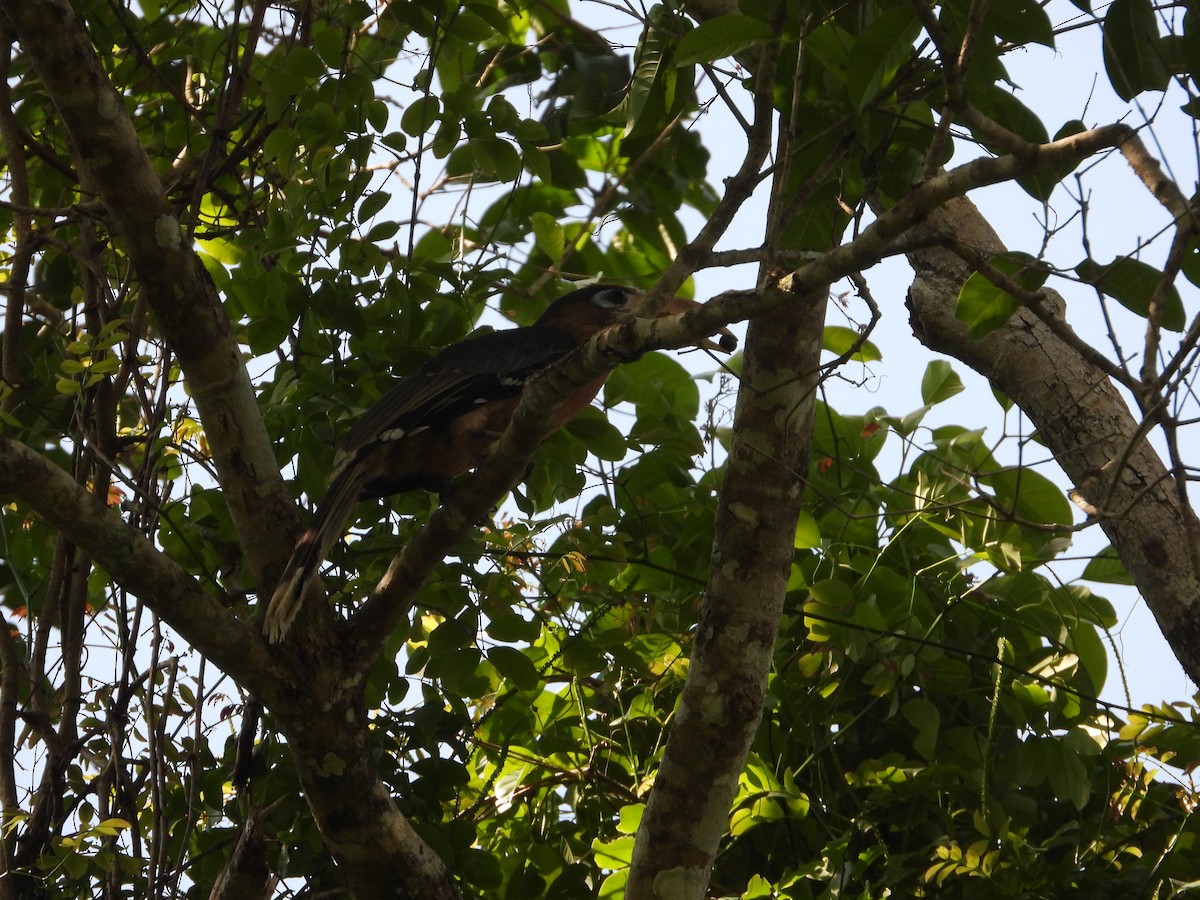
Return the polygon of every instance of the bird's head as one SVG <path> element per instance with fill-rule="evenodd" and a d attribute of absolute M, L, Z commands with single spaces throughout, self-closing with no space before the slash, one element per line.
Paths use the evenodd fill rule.
<path fill-rule="evenodd" d="M 552 303 L 538 319 L 537 324 L 554 328 L 570 334 L 580 345 L 596 333 L 614 324 L 633 310 L 643 295 L 640 291 L 626 286 L 594 284 L 573 291 Z M 737 338 L 725 327 L 716 332 L 721 336 L 717 342 L 705 337 L 695 345 L 712 350 L 731 352 L 737 347 Z M 694 301 L 680 297 L 671 297 L 664 305 L 658 316 L 662 317 L 680 314 L 701 305 Z"/>

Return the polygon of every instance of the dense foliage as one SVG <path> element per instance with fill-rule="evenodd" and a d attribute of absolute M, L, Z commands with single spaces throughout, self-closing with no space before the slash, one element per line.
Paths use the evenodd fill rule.
<path fill-rule="evenodd" d="M 622 7 L 566 0 L 267 4 L 53 2 L 0 4 L 3 279 L 0 515 L 0 800 L 4 808 L 0 897 L 323 896 L 348 884 L 364 898 L 377 829 L 433 849 L 465 897 L 624 897 L 636 842 L 671 861 L 679 849 L 644 820 L 673 728 L 729 723 L 731 814 L 714 825 L 715 858 L 674 897 L 1176 896 L 1200 883 L 1190 770 L 1200 761 L 1197 710 L 1189 701 L 1132 711 L 1097 699 L 1111 674 L 1106 632 L 1119 623 L 1112 603 L 1054 569 L 1080 528 L 1126 515 L 1095 499 L 1079 505 L 1025 457 L 1068 456 L 1040 432 L 999 448 L 983 428 L 1024 401 L 997 370 L 981 370 L 998 388 L 960 428 L 934 410 L 964 387 L 948 362 L 896 368 L 923 398 L 916 411 L 831 407 L 817 382 L 887 361 L 871 329 L 904 327 L 904 311 L 875 303 L 870 266 L 887 256 L 945 250 L 973 272 L 950 298 L 969 342 L 987 342 L 1036 314 L 1069 342 L 1072 324 L 1042 285 L 1077 291 L 1081 319 L 1106 317 L 1113 348 L 1078 352 L 1128 392 L 1146 433 L 1155 429 L 1185 506 L 1200 264 L 1200 209 L 1159 171 L 1163 221 L 1129 227 L 1116 258 L 1055 244 L 1050 226 L 1000 255 L 949 231 L 919 230 L 946 201 L 985 184 L 1086 213 L 1087 166 L 1120 148 L 1149 186 L 1146 151 L 1130 127 L 1040 120 L 1008 80 L 1006 56 L 1063 35 L 1050 16 L 1074 13 L 1103 39 L 1100 56 L 1071 61 L 1103 73 L 1103 91 L 1195 125 L 1200 10 L 1121 0 L 1101 9 L 962 0 Z M 744 360 L 654 351 L 614 369 L 596 405 L 542 444 L 529 474 L 485 524 L 421 545 L 440 498 L 419 492 L 364 504 L 324 575 L 336 618 L 313 613 L 289 644 L 268 648 L 254 626 L 304 517 L 285 501 L 320 497 L 340 434 L 397 377 L 474 329 L 529 322 L 575 279 L 600 278 L 694 295 L 697 273 L 744 264 L 719 310 L 722 321 L 752 321 L 746 366 L 781 285 L 795 305 L 849 277 L 845 316 L 808 337 L 824 346 L 821 371 L 784 358 L 802 398 L 774 417 L 778 432 L 741 433 L 733 416 Z M 776 635 L 728 623 L 771 661 L 764 693 L 682 714 L 681 698 L 727 580 L 762 561 L 719 538 L 721 516 L 758 523 L 762 543 L 785 546 Z M 729 448 L 750 440 L 762 456 L 809 428 L 812 442 L 771 470 L 772 487 L 804 493 L 800 514 L 722 500 Z M 367 620 L 356 616 L 402 546 L 433 547 L 407 602 Z M 62 18 L 54 40 L 98 61 L 118 98 L 99 103 L 47 63 L 45 9 Z M 135 167 L 105 168 L 129 122 L 165 205 L 151 208 Z M 1139 583 L 1130 547 L 1117 542 L 1087 566 L 1090 583 Z M 352 795 L 376 778 L 395 806 L 361 795 L 361 821 L 340 821 L 316 786 Z M 1159 150 L 1182 186 L 1188 148 Z M 253 447 L 269 438 L 267 473 Z M 258 401 L 239 405 L 239 378 Z M 1118 434 L 1111 457 L 1133 456 Z M 1081 418 L 1094 386 L 1081 380 Z"/>

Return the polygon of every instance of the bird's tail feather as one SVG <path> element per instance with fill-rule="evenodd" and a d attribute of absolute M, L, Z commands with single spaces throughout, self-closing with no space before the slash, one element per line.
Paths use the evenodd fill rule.
<path fill-rule="evenodd" d="M 332 547 L 342 535 L 344 525 L 357 501 L 366 477 L 356 465 L 342 471 L 333 481 L 318 508 L 314 523 L 300 538 L 281 576 L 264 618 L 263 629 L 270 642 L 276 643 L 283 639 L 297 614 L 305 591 Z"/>

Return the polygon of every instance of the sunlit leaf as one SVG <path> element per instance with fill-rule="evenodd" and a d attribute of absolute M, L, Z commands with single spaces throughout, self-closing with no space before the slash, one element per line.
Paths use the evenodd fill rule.
<path fill-rule="evenodd" d="M 964 386 L 960 378 L 953 370 L 950 364 L 943 360 L 934 360 L 927 365 L 921 384 L 922 401 L 927 405 L 936 405 L 963 391 Z"/>

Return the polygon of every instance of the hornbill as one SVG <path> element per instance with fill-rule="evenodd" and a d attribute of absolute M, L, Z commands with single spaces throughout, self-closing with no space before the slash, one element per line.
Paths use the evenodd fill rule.
<path fill-rule="evenodd" d="M 335 458 L 328 488 L 318 506 L 313 524 L 301 536 L 267 608 L 263 629 L 272 642 L 280 641 L 289 629 L 307 585 L 342 532 L 355 503 L 415 489 L 442 491 L 454 477 L 478 465 L 510 421 L 527 379 L 586 343 L 595 334 L 622 319 L 642 295 L 629 287 L 597 284 L 572 291 L 550 305 L 532 325 L 471 338 L 449 346 L 414 370 L 367 410 L 348 433 Z M 578 388 L 561 406 L 551 426 L 561 428 L 592 402 L 608 376 L 601 375 Z M 722 328 L 719 346 L 706 338 L 698 346 L 729 351 L 736 347 L 736 337 Z M 660 315 L 680 313 L 698 304 L 682 298 L 671 298 Z"/>

